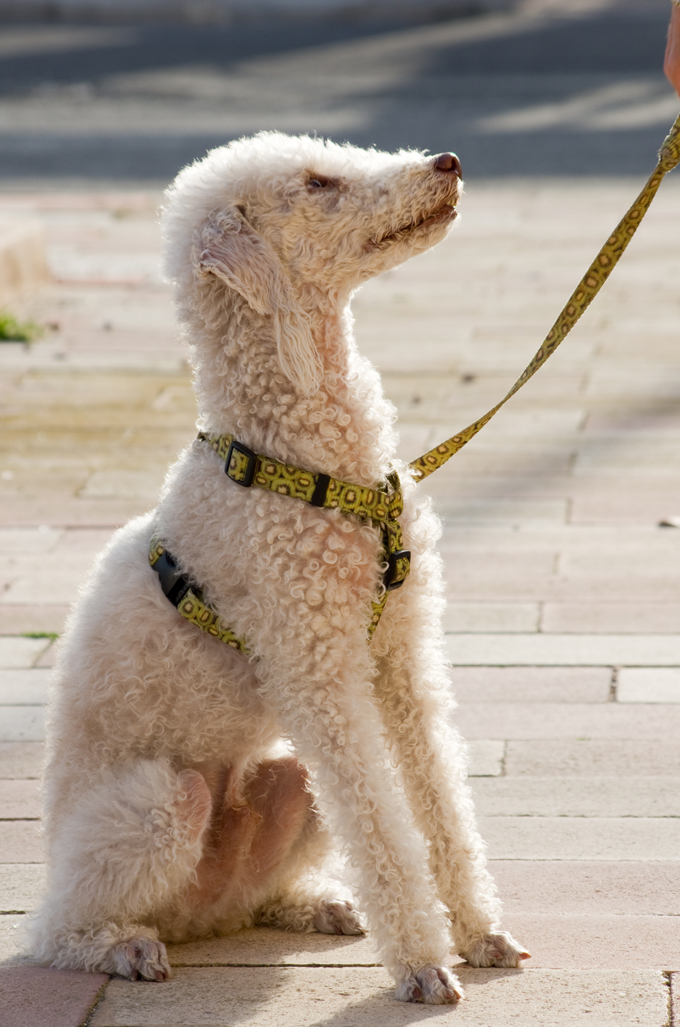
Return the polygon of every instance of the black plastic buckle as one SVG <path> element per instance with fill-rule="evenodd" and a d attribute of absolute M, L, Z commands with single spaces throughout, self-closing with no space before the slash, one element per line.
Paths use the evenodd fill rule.
<path fill-rule="evenodd" d="M 178 569 L 173 556 L 164 550 L 152 567 L 158 575 L 162 590 L 168 599 L 177 607 L 191 587 L 188 578 Z"/>
<path fill-rule="evenodd" d="M 401 587 L 405 580 L 405 576 L 398 580 L 394 580 L 397 573 L 397 561 L 400 559 L 406 559 L 410 565 L 411 552 L 407 550 L 398 550 L 389 554 L 388 559 L 388 567 L 385 573 L 383 581 L 384 586 L 387 591 L 391 591 Z"/>
<path fill-rule="evenodd" d="M 257 464 L 257 455 L 251 449 L 235 440 L 232 440 L 227 455 L 225 462 L 225 474 L 235 483 L 247 488 L 251 486 L 252 484 Z M 248 462 L 247 464 L 245 477 L 241 479 L 233 477 L 229 471 L 232 455 L 234 451 L 246 457 Z"/>

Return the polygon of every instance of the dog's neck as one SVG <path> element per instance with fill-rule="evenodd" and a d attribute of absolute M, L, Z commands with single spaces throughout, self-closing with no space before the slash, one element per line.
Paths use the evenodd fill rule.
<path fill-rule="evenodd" d="M 304 395 L 280 370 L 273 320 L 257 314 L 239 298 L 221 307 L 219 322 L 206 325 L 204 318 L 183 314 L 189 337 L 201 428 L 213 432 L 230 432 L 255 451 L 312 471 L 320 471 L 348 481 L 370 486 L 381 480 L 390 468 L 396 444 L 394 407 L 385 399 L 377 370 L 359 354 L 354 341 L 350 308 L 327 310 L 312 321 L 319 326 L 313 334 L 323 369 L 320 388 L 310 396 Z"/>

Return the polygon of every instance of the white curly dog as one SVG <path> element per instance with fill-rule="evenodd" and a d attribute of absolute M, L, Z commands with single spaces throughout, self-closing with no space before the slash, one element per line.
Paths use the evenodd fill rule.
<path fill-rule="evenodd" d="M 44 963 L 161 981 L 171 973 L 162 939 L 185 940 L 259 923 L 301 931 L 362 934 L 363 919 L 323 869 L 340 844 L 356 880 L 355 896 L 402 1000 L 443 1003 L 460 999 L 463 990 L 450 968 L 454 950 L 475 966 L 515 967 L 529 954 L 498 926 L 499 906 L 467 791 L 465 745 L 450 724 L 451 697 L 440 617 L 443 602 L 437 519 L 395 454 L 394 407 L 384 398 L 378 373 L 354 346 L 349 299 L 362 283 L 443 240 L 454 218 L 462 185 L 457 157 L 405 151 L 391 154 L 269 132 L 218 148 L 182 172 L 167 193 L 163 218 L 165 262 L 193 365 L 202 430 L 229 433 L 259 454 L 371 488 L 395 468 L 402 475 L 404 545 L 412 551 L 412 573 L 390 597 L 370 646 L 366 631 L 383 576 L 380 532 L 370 521 L 229 481 L 222 461 L 204 440 L 193 441 L 170 470 L 157 508 L 118 531 L 98 560 L 72 615 L 60 653 L 49 722 L 45 801 L 50 890 L 33 926 L 33 952 Z M 242 655 L 185 620 L 163 593 L 147 556 L 154 529 L 221 619 L 248 640 L 253 656 Z"/>

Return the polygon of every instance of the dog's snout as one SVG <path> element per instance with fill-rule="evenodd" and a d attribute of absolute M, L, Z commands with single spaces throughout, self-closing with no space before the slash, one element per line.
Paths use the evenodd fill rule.
<path fill-rule="evenodd" d="M 456 154 L 446 152 L 439 155 L 435 158 L 434 165 L 436 170 L 454 174 L 458 177 L 462 179 L 462 166 L 460 160 Z"/>

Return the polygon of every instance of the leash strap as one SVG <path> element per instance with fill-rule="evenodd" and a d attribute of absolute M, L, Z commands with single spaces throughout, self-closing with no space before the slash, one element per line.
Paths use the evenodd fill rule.
<path fill-rule="evenodd" d="M 649 207 L 665 175 L 680 163 L 680 117 L 679 115 L 660 149 L 658 164 L 642 191 L 601 249 L 554 324 L 540 348 L 505 397 L 482 417 L 458 433 L 410 463 L 416 481 L 421 481 L 442 465 L 469 442 L 537 371 L 548 359 L 568 334 L 599 292 L 623 254 Z"/>

